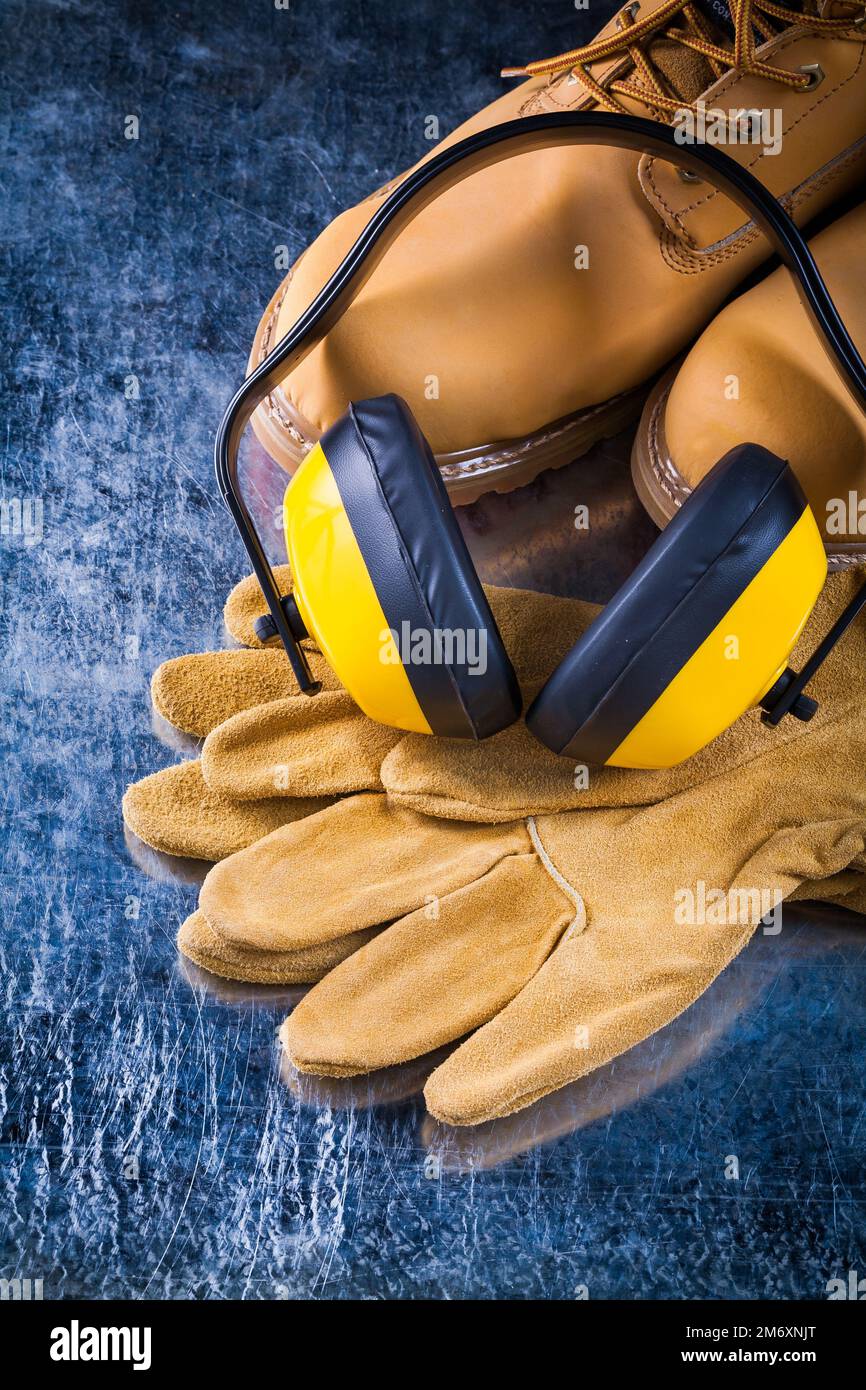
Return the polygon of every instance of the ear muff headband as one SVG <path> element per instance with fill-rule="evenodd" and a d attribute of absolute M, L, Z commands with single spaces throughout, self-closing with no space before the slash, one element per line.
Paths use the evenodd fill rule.
<path fill-rule="evenodd" d="M 806 242 L 788 213 L 751 173 L 714 146 L 678 144 L 673 129 L 641 117 L 597 112 L 573 112 L 522 118 L 483 130 L 440 152 L 409 175 L 380 206 L 329 281 L 283 339 L 245 381 L 228 406 L 215 440 L 215 469 L 221 493 L 237 525 L 301 690 L 310 695 L 318 690 L 283 603 L 270 566 L 242 496 L 237 479 L 238 450 L 242 433 L 258 404 L 322 340 L 348 308 L 402 228 L 430 202 L 458 182 L 503 159 L 532 150 L 572 144 L 600 144 L 652 155 L 711 181 L 755 222 L 794 277 L 798 292 L 829 355 L 859 406 L 866 412 L 866 366 L 847 331 Z M 783 691 L 771 718 L 779 717 L 798 700 L 809 667 Z"/>

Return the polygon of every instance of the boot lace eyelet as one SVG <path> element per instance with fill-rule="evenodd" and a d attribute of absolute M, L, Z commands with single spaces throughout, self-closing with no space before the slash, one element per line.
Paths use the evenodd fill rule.
<path fill-rule="evenodd" d="M 801 74 L 808 75 L 810 79 L 809 83 L 800 90 L 807 92 L 815 90 L 825 79 L 825 73 L 822 67 L 817 63 L 801 65 L 797 70 Z"/>

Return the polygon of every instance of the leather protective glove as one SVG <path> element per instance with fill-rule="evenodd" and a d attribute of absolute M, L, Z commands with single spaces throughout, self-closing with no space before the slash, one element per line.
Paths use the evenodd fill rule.
<path fill-rule="evenodd" d="M 171 855 L 218 861 L 281 826 L 323 809 L 340 796 L 385 789 L 394 803 L 443 818 L 499 823 L 546 811 L 650 803 L 703 780 L 748 752 L 755 737 L 757 715 L 747 717 L 687 762 L 665 770 L 577 767 L 538 744 L 521 722 L 480 743 L 403 733 L 368 720 L 338 683 L 320 654 L 307 643 L 308 658 L 325 691 L 313 699 L 297 695 L 285 657 L 278 645 L 262 649 L 253 627 L 265 604 L 255 580 L 249 577 L 234 589 L 224 609 L 227 631 L 249 649 L 198 653 L 167 661 L 154 673 L 152 692 L 155 714 L 176 729 L 204 740 L 201 760 L 182 763 L 148 776 L 128 789 L 123 808 L 126 825 L 149 846 Z M 487 594 L 527 702 L 599 610 L 593 605 L 531 592 L 490 587 Z M 284 593 L 290 590 L 291 576 L 286 565 L 277 574 Z"/>
<path fill-rule="evenodd" d="M 354 797 L 277 831 L 213 869 L 202 888 L 198 918 L 210 933 L 216 959 L 259 960 L 282 972 L 303 952 L 372 934 L 305 997 L 282 1030 L 286 1050 L 300 1070 L 340 1076 L 392 1065 L 470 1035 L 430 1077 L 425 1092 L 430 1113 L 452 1124 L 472 1124 L 514 1111 L 609 1060 L 667 1023 L 697 998 L 752 934 L 761 918 L 808 882 L 832 878 L 859 861 L 866 836 L 866 782 L 861 771 L 866 751 L 866 640 L 858 622 L 815 679 L 812 692 L 823 704 L 812 723 L 767 730 L 751 714 L 690 763 L 684 783 L 643 802 L 536 815 L 498 825 L 434 819 L 376 793 Z M 829 581 L 796 657 L 809 650 L 851 594 L 858 577 L 840 574 Z M 195 959 L 195 917 L 181 930 L 180 947 Z M 431 794 L 416 774 L 411 796 Z"/>
<path fill-rule="evenodd" d="M 857 917 L 841 918 L 831 911 L 788 912 L 786 903 L 785 931 L 756 952 L 745 968 L 727 970 L 678 1020 L 618 1058 L 514 1114 L 469 1128 L 444 1125 L 427 1114 L 421 1117 L 416 1141 L 441 1172 L 471 1172 L 495 1167 L 552 1140 L 575 1133 L 657 1093 L 722 1046 L 743 1014 L 756 1018 L 774 993 L 777 975 L 801 968 L 803 962 L 845 958 L 862 948 L 862 924 Z M 356 1112 L 401 1102 L 421 1095 L 428 1077 L 448 1053 L 442 1048 L 410 1063 L 356 1077 L 336 1078 L 297 1072 L 283 1050 L 279 1078 L 304 1107 Z M 858 880 L 866 903 L 866 873 L 842 873 L 824 883 L 825 894 L 838 902 L 850 894 L 845 880 Z M 195 983 L 220 997 L 227 991 L 244 989 L 196 972 Z M 285 999 L 293 1008 L 301 995 L 287 989 Z M 833 894 L 825 892 L 831 883 L 837 887 Z"/>
<path fill-rule="evenodd" d="M 152 701 L 157 717 L 178 731 L 204 740 L 200 760 L 187 761 L 148 776 L 128 789 L 122 806 L 126 825 L 149 846 L 174 856 L 220 860 L 278 827 L 320 810 L 339 796 L 383 788 L 381 765 L 407 735 L 368 719 L 338 682 L 319 652 L 308 642 L 304 643 L 313 673 L 325 689 L 313 699 L 298 694 L 289 665 L 278 643 L 264 648 L 254 633 L 254 620 L 264 612 L 264 601 L 254 577 L 237 585 L 224 607 L 227 630 L 244 648 L 186 655 L 162 663 L 152 678 Z M 598 611 L 594 605 L 526 591 L 488 587 L 485 592 L 528 701 Z M 575 805 L 578 800 L 572 766 L 541 747 L 520 724 L 498 743 L 499 770 L 496 787 L 482 783 L 473 791 L 473 818 L 511 819 L 515 814 L 513 794 L 499 806 L 495 800 L 505 786 L 516 788 L 533 804 Z M 282 592 L 290 592 L 291 576 L 287 565 L 276 571 Z M 479 765 L 478 776 L 486 779 L 493 765 L 488 753 Z M 459 767 L 460 745 L 451 745 L 447 757 Z"/>

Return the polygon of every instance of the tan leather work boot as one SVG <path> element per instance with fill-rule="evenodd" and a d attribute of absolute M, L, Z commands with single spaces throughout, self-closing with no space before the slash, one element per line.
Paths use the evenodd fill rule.
<path fill-rule="evenodd" d="M 407 400 L 428 437 L 454 501 L 467 502 L 489 489 L 507 490 L 571 459 L 624 425 L 641 407 L 640 387 L 696 335 L 739 282 L 769 253 L 766 242 L 723 195 L 656 159 L 610 148 L 584 146 L 525 153 L 474 175 L 427 206 L 401 234 L 341 322 L 257 411 L 253 428 L 272 456 L 290 470 L 351 400 L 394 390 Z M 597 108 L 695 124 L 709 112 L 760 111 L 758 139 L 725 145 L 727 152 L 750 168 L 803 222 L 851 187 L 866 165 L 866 34 L 862 0 L 803 0 L 803 12 L 765 0 L 732 0 L 733 22 L 722 0 L 641 0 L 620 12 L 590 45 L 519 69 L 531 77 L 458 128 L 438 149 L 485 127 L 529 114 Z M 296 263 L 267 308 L 254 343 L 251 365 L 262 359 L 315 297 L 386 194 L 401 181 L 397 179 L 333 221 Z"/>
<path fill-rule="evenodd" d="M 657 524 L 664 526 L 691 490 L 730 447 L 748 440 L 762 444 L 792 463 L 823 531 L 831 569 L 866 562 L 866 420 L 837 374 L 798 299 L 792 279 L 782 267 L 720 312 L 678 367 L 663 375 L 647 400 L 633 448 L 632 471 L 639 496 Z M 866 246 L 866 205 L 858 206 L 815 237 L 809 244 L 856 346 L 866 352 L 866 282 L 862 265 Z"/>

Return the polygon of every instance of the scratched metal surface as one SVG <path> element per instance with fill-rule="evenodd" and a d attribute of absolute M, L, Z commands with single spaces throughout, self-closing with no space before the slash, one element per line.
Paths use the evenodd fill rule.
<path fill-rule="evenodd" d="M 822 1296 L 826 1279 L 865 1269 L 863 1152 L 866 1001 L 862 920 L 816 908 L 789 915 L 781 938 L 759 937 L 693 1010 L 642 1048 L 517 1117 L 472 1132 L 449 1132 L 426 1118 L 420 1094 L 429 1061 L 357 1083 L 317 1087 L 281 1070 L 274 1033 L 296 993 L 227 986 L 178 962 L 173 935 L 196 899 L 195 874 L 126 846 L 118 808 L 124 785 L 178 757 L 151 732 L 147 680 L 161 658 L 220 643 L 221 599 L 244 569 L 240 546 L 216 501 L 209 454 L 214 425 L 243 368 L 258 314 L 275 286 L 274 245 L 298 252 L 329 216 L 422 152 L 424 115 L 436 111 L 446 129 L 497 92 L 500 63 L 568 46 L 600 23 L 562 0 L 453 4 L 292 0 L 288 12 L 237 3 L 6 0 L 3 147 L 8 176 L 3 285 L 3 497 L 42 500 L 43 536 L 2 538 L 3 754 L 0 1276 L 43 1279 L 46 1297 L 576 1297 Z M 637 560 L 654 533 L 629 494 L 624 438 L 514 497 L 484 500 L 461 519 L 488 576 L 604 598 Z M 263 516 L 277 498 L 280 481 L 253 450 L 249 463 Z M 590 490 L 597 526 L 581 549 L 568 517 Z M 140 140 L 122 138 L 126 114 L 140 115 Z M 141 383 L 138 400 L 124 394 L 131 374 Z"/>

